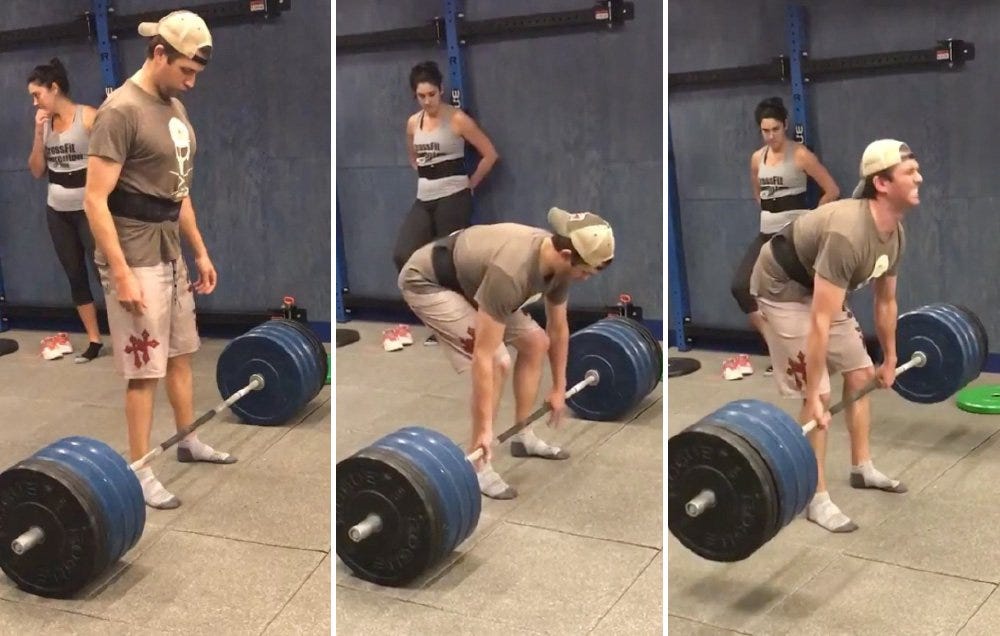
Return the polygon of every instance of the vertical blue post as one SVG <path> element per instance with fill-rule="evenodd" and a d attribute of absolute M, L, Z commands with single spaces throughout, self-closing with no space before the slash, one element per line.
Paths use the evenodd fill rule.
<path fill-rule="evenodd" d="M 685 331 L 686 324 L 690 323 L 690 312 L 688 290 L 679 209 L 679 196 L 671 134 L 668 120 L 668 285 L 669 309 L 668 346 L 674 345 L 681 351 L 688 351 L 691 347 Z"/>
<path fill-rule="evenodd" d="M 338 323 L 349 322 L 348 312 L 343 301 L 343 294 L 348 288 L 346 257 L 339 205 L 339 196 L 336 203 L 336 263 L 337 267 L 336 274 L 336 319 Z"/>
<path fill-rule="evenodd" d="M 10 329 L 8 318 L 5 311 L 6 305 L 6 297 L 3 279 L 2 268 L 0 268 L 0 333 Z"/>
<path fill-rule="evenodd" d="M 808 104 L 803 71 L 803 60 L 808 54 L 808 46 L 806 30 L 806 9 L 799 5 L 788 5 L 786 9 L 786 25 L 792 104 L 792 123 L 795 140 L 815 151 L 809 131 L 808 120 Z M 811 205 L 815 206 L 818 199 L 815 183 L 809 182 L 808 197 Z"/>
<path fill-rule="evenodd" d="M 461 109 L 470 114 L 469 100 L 463 84 L 463 69 L 460 40 L 458 36 L 458 21 L 461 14 L 460 0 L 444 0 L 445 35 L 448 59 L 449 75 L 449 83 L 451 91 L 451 104 L 457 108 Z M 471 174 L 477 164 L 476 154 L 467 145 L 465 158 L 466 170 Z M 477 223 L 475 199 L 473 199 L 472 222 Z"/>
<path fill-rule="evenodd" d="M 99 54 L 102 77 L 105 85 L 105 94 L 108 95 L 120 85 L 120 78 L 119 61 L 116 47 L 110 32 L 109 21 L 109 13 L 114 10 L 110 7 L 110 0 L 92 0 L 92 8 Z"/>

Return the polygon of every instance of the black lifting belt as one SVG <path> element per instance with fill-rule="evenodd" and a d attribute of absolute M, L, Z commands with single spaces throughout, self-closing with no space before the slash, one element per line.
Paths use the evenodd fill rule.
<path fill-rule="evenodd" d="M 63 187 L 75 189 L 85 187 L 86 179 L 86 168 L 82 168 L 77 170 L 63 172 L 48 170 L 48 179 L 49 183 L 59 185 Z"/>
<path fill-rule="evenodd" d="M 457 293 L 467 300 L 473 307 L 478 309 L 478 303 L 466 295 L 459 282 L 453 256 L 454 247 L 460 232 L 456 232 L 433 242 L 432 251 L 432 265 L 437 283 L 443 287 Z"/>
<path fill-rule="evenodd" d="M 437 179 L 449 176 L 464 175 L 465 171 L 464 159 L 458 158 L 430 165 L 422 166 L 418 166 L 418 175 L 420 178 L 433 179 Z"/>
<path fill-rule="evenodd" d="M 177 221 L 179 217 L 181 202 L 138 193 L 128 192 L 117 188 L 109 194 L 108 205 L 112 215 L 147 222 L 154 222 Z"/>
<path fill-rule="evenodd" d="M 810 276 L 798 257 L 795 250 L 793 237 L 794 223 L 792 223 L 770 239 L 771 250 L 777 263 L 786 273 L 790 279 L 802 285 L 811 292 L 814 286 L 814 279 Z"/>

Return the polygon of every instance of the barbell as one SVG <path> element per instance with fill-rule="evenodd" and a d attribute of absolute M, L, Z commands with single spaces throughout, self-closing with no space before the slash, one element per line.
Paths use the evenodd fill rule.
<path fill-rule="evenodd" d="M 791 416 L 777 406 L 758 400 L 731 401 L 668 440 L 668 528 L 685 547 L 705 559 L 723 562 L 739 561 L 752 555 L 806 508 L 815 493 L 818 478 L 816 458 L 806 436 L 817 424 L 814 419 L 801 427 Z M 899 315 L 896 333 L 897 358 L 906 362 L 897 368 L 893 389 L 905 399 L 919 403 L 943 402 L 979 375 L 989 350 L 986 330 L 974 313 L 960 305 L 930 304 Z M 829 409 L 834 415 L 879 386 L 876 378 Z"/>
<path fill-rule="evenodd" d="M 481 456 L 481 448 L 467 457 L 460 447 L 440 432 L 417 426 L 407 426 L 383 437 L 336 465 L 336 541 L 338 557 L 361 579 L 381 585 L 404 586 L 450 553 L 476 529 L 481 511 L 481 496 L 473 463 Z M 662 374 L 662 347 L 645 326 L 629 317 L 609 316 L 574 333 L 570 338 L 567 365 L 567 383 L 573 383 L 565 395 L 567 405 L 584 419 L 604 421 L 617 419 L 634 409 L 657 385 Z M 547 403 L 497 437 L 499 445 L 549 411 L 552 406 Z"/>
<path fill-rule="evenodd" d="M 285 420 L 313 399 L 325 381 L 326 355 L 321 342 L 308 328 L 295 321 L 282 319 L 265 322 L 231 341 L 220 355 L 216 374 L 225 399 L 131 465 L 112 448 L 100 440 L 79 436 L 66 437 L 51 444 L 0 473 L 0 568 L 22 590 L 42 597 L 69 598 L 97 578 L 139 541 L 144 530 L 146 515 L 141 487 L 135 472 L 228 407 L 249 423 L 276 424 Z M 245 385 L 230 389 L 242 373 Z"/>

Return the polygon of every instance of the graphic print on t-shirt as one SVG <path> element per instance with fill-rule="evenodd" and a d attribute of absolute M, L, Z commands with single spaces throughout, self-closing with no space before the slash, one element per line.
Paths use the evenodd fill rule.
<path fill-rule="evenodd" d="M 69 162 L 77 162 L 86 160 L 86 156 L 76 150 L 75 144 L 70 142 L 56 146 L 49 146 L 45 148 L 46 160 L 49 162 L 54 163 L 57 168 L 69 169 Z"/>
<path fill-rule="evenodd" d="M 888 269 L 889 263 L 889 259 L 887 255 L 883 254 L 877 258 L 872 271 L 868 278 L 859 284 L 856 289 L 859 289 L 867 284 L 874 279 L 882 276 Z"/>
<path fill-rule="evenodd" d="M 417 155 L 416 160 L 417 164 L 421 166 L 428 165 L 434 159 L 444 154 L 441 150 L 439 142 L 429 142 L 431 143 L 419 144 L 414 144 L 414 149 Z"/>
<path fill-rule="evenodd" d="M 187 179 L 192 169 L 185 166 L 190 158 L 190 135 L 187 127 L 178 117 L 172 117 L 167 124 L 171 138 L 175 146 L 175 154 L 178 164 L 177 172 L 171 171 L 178 179 L 177 185 L 172 193 L 173 198 L 179 201 L 189 195 L 189 187 Z"/>

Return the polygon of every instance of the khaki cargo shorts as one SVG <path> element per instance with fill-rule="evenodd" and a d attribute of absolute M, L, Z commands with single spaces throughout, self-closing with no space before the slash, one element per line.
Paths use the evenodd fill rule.
<path fill-rule="evenodd" d="M 456 372 L 462 373 L 471 368 L 471 362 L 475 341 L 475 330 L 477 311 L 463 296 L 453 291 L 443 289 L 427 293 L 416 293 L 403 288 L 402 294 L 406 303 L 425 325 L 437 334 L 439 341 Z M 526 311 L 520 310 L 513 313 L 505 323 L 504 341 L 495 352 L 495 360 L 510 360 L 507 346 L 525 334 L 541 328 Z"/>
<path fill-rule="evenodd" d="M 194 297 L 183 258 L 172 262 L 146 267 L 131 267 L 132 272 L 138 280 L 146 307 L 140 317 L 126 311 L 118 301 L 109 268 L 101 266 L 98 270 L 105 296 L 115 369 L 127 379 L 165 378 L 168 358 L 195 352 L 201 347 L 196 322 Z"/>
<path fill-rule="evenodd" d="M 805 398 L 807 372 L 805 362 L 806 342 L 811 320 L 811 309 L 809 304 L 794 302 L 778 302 L 757 298 L 760 310 L 767 322 L 765 335 L 774 372 L 774 377 L 783 396 Z M 830 329 L 826 367 L 822 371 L 820 394 L 830 394 L 830 373 L 844 373 L 874 365 L 864 345 L 864 335 L 854 315 L 846 305 L 833 318 Z"/>

